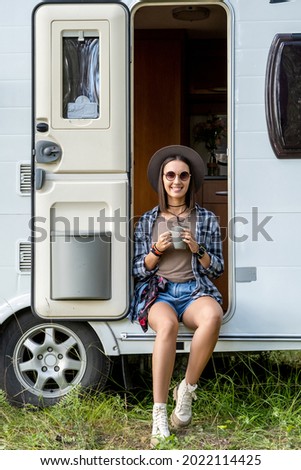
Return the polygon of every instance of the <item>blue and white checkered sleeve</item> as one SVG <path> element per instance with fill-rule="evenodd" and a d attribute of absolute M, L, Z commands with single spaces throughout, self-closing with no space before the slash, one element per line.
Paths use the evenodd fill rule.
<path fill-rule="evenodd" d="M 210 266 L 206 269 L 198 262 L 198 268 L 202 273 L 207 275 L 212 278 L 216 278 L 220 276 L 224 271 L 224 262 L 222 250 L 221 232 L 219 224 L 217 218 L 213 213 L 208 211 L 204 211 L 203 216 L 198 218 L 198 228 L 197 239 L 199 239 L 199 243 L 201 243 L 205 245 L 207 251 L 211 258 Z"/>
<path fill-rule="evenodd" d="M 134 277 L 139 280 L 142 280 L 148 277 L 157 271 L 157 267 L 151 271 L 146 270 L 144 262 L 146 255 L 150 252 L 151 246 L 152 230 L 153 220 L 149 213 L 147 213 L 142 216 L 138 222 L 135 230 L 134 239 L 134 252 L 133 267 L 132 272 Z"/>

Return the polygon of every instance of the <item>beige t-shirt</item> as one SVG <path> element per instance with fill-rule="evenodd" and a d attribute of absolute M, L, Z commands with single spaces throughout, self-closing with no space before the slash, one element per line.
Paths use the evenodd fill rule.
<path fill-rule="evenodd" d="M 176 249 L 172 246 L 164 252 L 160 259 L 158 270 L 156 274 L 164 277 L 172 282 L 185 282 L 195 278 L 192 270 L 191 263 L 192 254 L 188 246 L 186 249 Z M 195 209 L 187 217 L 178 219 L 174 217 L 167 219 L 161 215 L 159 215 L 154 225 L 152 236 L 153 243 L 156 242 L 161 234 L 169 230 L 174 226 L 182 226 L 191 230 L 193 234 L 195 233 L 196 219 Z"/>

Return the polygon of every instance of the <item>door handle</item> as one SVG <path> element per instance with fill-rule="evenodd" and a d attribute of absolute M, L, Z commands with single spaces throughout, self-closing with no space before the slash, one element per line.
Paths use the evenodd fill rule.
<path fill-rule="evenodd" d="M 60 159 L 62 155 L 62 150 L 60 146 L 56 143 L 49 141 L 41 140 L 36 143 L 35 153 L 36 155 L 36 161 L 40 163 L 51 163 L 56 161 Z"/>
<path fill-rule="evenodd" d="M 218 191 L 214 194 L 217 196 L 226 196 L 228 195 L 228 191 Z"/>
<path fill-rule="evenodd" d="M 41 169 L 42 168 L 37 168 L 35 171 L 35 189 L 38 190 L 42 189 L 43 185 L 45 181 L 45 178 L 46 174 L 45 170 Z"/>

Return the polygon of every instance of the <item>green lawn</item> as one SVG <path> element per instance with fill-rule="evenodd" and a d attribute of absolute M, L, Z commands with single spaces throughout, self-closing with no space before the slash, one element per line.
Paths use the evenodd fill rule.
<path fill-rule="evenodd" d="M 215 356 L 206 369 L 197 389 L 197 400 L 193 406 L 193 422 L 188 428 L 181 430 L 173 430 L 169 439 L 159 445 L 158 449 L 168 449 L 239 450 L 246 449 L 285 450 L 300 449 L 301 437 L 301 352 L 281 352 L 246 355 L 242 354 L 230 356 Z M 121 385 L 111 382 L 104 391 L 88 395 L 81 393 L 81 389 L 76 389 L 57 405 L 47 409 L 36 409 L 29 406 L 21 409 L 10 406 L 5 397 L 0 391 L 0 448 L 8 450 L 25 449 L 71 450 L 114 449 L 148 449 L 150 440 L 152 403 L 150 371 L 145 369 L 134 374 L 135 388 L 126 392 Z M 175 375 L 180 379 L 185 366 L 185 359 L 181 356 L 177 361 Z M 173 407 L 171 392 L 168 408 L 170 414 Z"/>

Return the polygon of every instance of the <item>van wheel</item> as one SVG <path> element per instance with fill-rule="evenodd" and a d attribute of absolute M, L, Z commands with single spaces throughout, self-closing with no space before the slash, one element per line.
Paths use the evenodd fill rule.
<path fill-rule="evenodd" d="M 88 324 L 76 322 L 44 321 L 33 316 L 30 311 L 26 311 L 9 323 L 3 336 L 4 340 L 2 345 L 4 353 L 4 388 L 8 399 L 13 405 L 20 406 L 27 404 L 42 407 L 53 405 L 70 392 L 76 385 L 80 385 L 83 389 L 103 389 L 110 373 L 111 365 L 110 359 L 104 354 L 101 342 Z"/>

